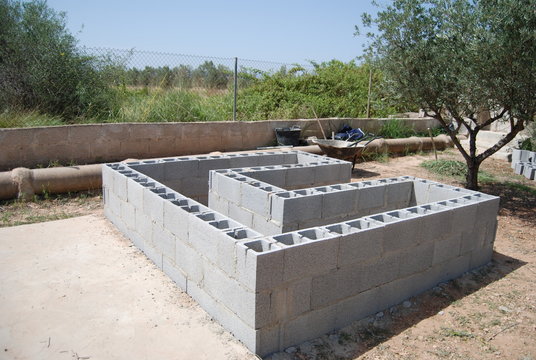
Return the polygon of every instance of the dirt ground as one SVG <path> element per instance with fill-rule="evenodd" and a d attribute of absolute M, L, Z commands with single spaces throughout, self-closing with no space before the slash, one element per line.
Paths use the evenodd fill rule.
<path fill-rule="evenodd" d="M 482 184 L 481 191 L 501 197 L 499 223 L 492 264 L 465 275 L 458 279 L 442 284 L 427 292 L 340 330 L 290 348 L 283 352 L 274 354 L 270 358 L 274 360 L 288 359 L 499 359 L 536 360 L 536 293 L 534 282 L 536 271 L 536 182 L 514 174 L 508 162 L 489 158 L 482 164 L 482 170 L 494 175 L 495 181 Z M 53 214 L 64 217 L 101 213 L 101 199 L 98 193 L 80 200 L 76 198 L 61 198 L 25 204 L 0 202 L 1 225 L 8 226 L 23 222 L 33 214 L 42 214 L 45 218 Z M 427 154 L 393 158 L 383 161 L 371 161 L 357 164 L 353 174 L 353 181 L 358 181 L 405 175 L 411 175 L 461 186 L 461 180 L 434 175 L 418 165 L 423 161 L 432 159 L 434 155 Z M 440 158 L 461 159 L 457 152 L 450 150 L 439 154 Z"/>

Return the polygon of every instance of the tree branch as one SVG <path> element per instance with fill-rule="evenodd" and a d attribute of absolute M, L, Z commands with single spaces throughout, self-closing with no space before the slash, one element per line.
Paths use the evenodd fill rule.
<path fill-rule="evenodd" d="M 430 115 L 425 109 L 425 115 L 429 117 L 432 117 L 439 121 L 443 127 L 447 132 L 453 142 L 457 148 L 466 160 L 470 157 L 469 156 L 466 151 L 461 144 L 459 140 L 456 135 L 457 135 L 456 132 L 451 130 L 441 115 L 441 112 L 436 109 L 430 108 L 434 111 L 434 115 Z"/>
<path fill-rule="evenodd" d="M 508 110 L 505 107 L 499 114 L 494 117 L 492 117 L 482 124 L 477 126 L 479 129 L 483 128 L 500 119 L 505 115 Z"/>
<path fill-rule="evenodd" d="M 524 129 L 524 120 L 517 120 L 517 121 L 509 133 L 504 137 L 499 140 L 496 144 L 489 148 L 485 151 L 477 156 L 477 161 L 481 162 L 487 158 L 495 153 L 512 140 L 518 133 Z"/>

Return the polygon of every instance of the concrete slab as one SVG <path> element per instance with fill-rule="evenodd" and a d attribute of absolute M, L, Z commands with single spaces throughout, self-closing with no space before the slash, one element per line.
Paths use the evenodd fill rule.
<path fill-rule="evenodd" d="M 181 290 L 108 222 L 101 216 L 92 215 L 51 222 L 20 226 L 0 229 L 0 341 L 1 359 L 70 359 L 74 358 L 115 359 L 257 359 L 250 352 Z"/>

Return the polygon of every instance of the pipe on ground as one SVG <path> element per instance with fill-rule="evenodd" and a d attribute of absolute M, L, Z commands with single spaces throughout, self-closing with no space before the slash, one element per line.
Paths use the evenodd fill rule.
<path fill-rule="evenodd" d="M 16 197 L 27 200 L 32 198 L 36 194 L 45 193 L 54 194 L 81 191 L 101 188 L 102 182 L 101 164 L 38 169 L 17 168 L 7 172 L 0 172 L 0 200 L 11 199 Z M 433 150 L 432 140 L 437 150 L 443 150 L 454 145 L 452 141 L 447 135 L 438 135 L 434 139 L 414 137 L 402 139 L 376 139 L 367 145 L 363 155 L 378 153 L 393 153 L 404 154 L 410 152 Z M 317 154 L 323 153 L 317 145 L 297 147 L 294 149 Z"/>
<path fill-rule="evenodd" d="M 11 171 L 0 173 L 0 199 L 9 199 L 17 197 L 26 200 L 31 199 L 35 194 L 46 193 L 54 194 L 81 191 L 101 188 L 102 184 L 101 164 L 87 165 L 67 167 L 37 169 L 17 168 Z"/>

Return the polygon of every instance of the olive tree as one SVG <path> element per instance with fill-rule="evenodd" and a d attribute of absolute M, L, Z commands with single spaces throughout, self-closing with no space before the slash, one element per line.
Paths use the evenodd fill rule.
<path fill-rule="evenodd" d="M 536 0 L 393 0 L 387 6 L 383 6 L 374 17 L 364 13 L 362 18 L 364 26 L 374 29 L 368 34 L 371 39 L 369 56 L 384 70 L 390 91 L 403 99 L 420 105 L 428 115 L 438 120 L 443 126 L 466 161 L 468 169 L 466 181 L 466 188 L 478 189 L 478 171 L 482 162 L 512 140 L 529 122 L 534 120 L 536 111 Z M 509 126 L 509 132 L 495 144 L 481 153 L 477 152 L 476 141 L 478 132 L 496 121 L 505 121 Z M 466 129 L 469 141 L 469 150 L 463 148 L 456 135 L 459 128 Z M 478 115 L 487 112 L 491 115 L 485 118 Z"/>

